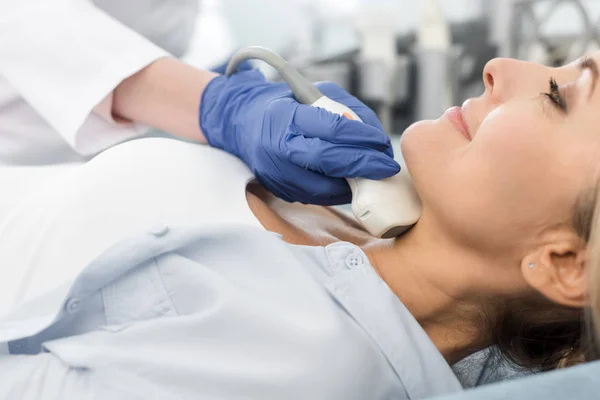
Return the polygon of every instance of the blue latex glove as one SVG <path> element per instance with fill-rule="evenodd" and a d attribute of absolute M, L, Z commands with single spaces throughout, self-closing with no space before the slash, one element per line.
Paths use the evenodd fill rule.
<path fill-rule="evenodd" d="M 344 178 L 361 177 L 371 179 L 380 179 L 392 176 L 399 172 L 400 167 L 393 159 L 393 152 L 389 138 L 384 132 L 375 114 L 360 101 L 333 83 L 318 84 L 319 89 L 327 96 L 350 107 L 364 122 L 353 121 L 322 109 L 300 104 L 294 98 L 286 83 L 269 83 L 258 70 L 239 72 L 230 77 L 220 76 L 212 80 L 204 91 L 201 102 L 199 119 L 201 128 L 210 145 L 237 156 L 245 162 L 263 185 L 278 197 L 291 202 L 296 201 L 308 204 L 330 205 L 343 204 L 351 201 L 351 190 Z"/>

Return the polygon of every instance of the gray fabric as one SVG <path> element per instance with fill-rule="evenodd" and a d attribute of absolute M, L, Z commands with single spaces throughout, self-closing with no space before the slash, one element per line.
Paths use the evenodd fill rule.
<path fill-rule="evenodd" d="M 552 400 L 583 400 L 600 398 L 600 361 L 580 366 L 538 374 L 528 377 L 511 380 L 474 389 L 455 395 L 435 397 L 435 400 L 527 400 L 535 399 Z"/>
<path fill-rule="evenodd" d="M 518 367 L 499 357 L 493 348 L 488 348 L 471 355 L 454 365 L 452 369 L 464 388 L 467 389 L 515 378 L 531 375 L 533 371 L 528 371 Z"/>

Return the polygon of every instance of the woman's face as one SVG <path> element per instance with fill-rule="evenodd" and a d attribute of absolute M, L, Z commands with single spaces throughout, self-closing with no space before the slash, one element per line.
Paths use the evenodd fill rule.
<path fill-rule="evenodd" d="M 464 103 L 460 112 L 467 130 L 466 137 L 448 113 L 434 121 L 422 121 L 408 128 L 402 138 L 402 152 L 424 205 L 423 221 L 433 222 L 454 240 L 480 251 L 522 251 L 541 232 L 553 226 L 571 223 L 574 206 L 583 190 L 592 187 L 600 159 L 600 85 L 595 85 L 597 72 L 591 60 L 600 63 L 600 52 L 596 52 L 586 61 L 580 61 L 557 69 L 509 59 L 496 59 L 489 62 L 484 71 L 485 93 Z M 542 93 L 551 93 L 558 102 L 564 101 L 565 111 Z M 559 88 L 554 91 L 549 83 L 553 77 Z"/>

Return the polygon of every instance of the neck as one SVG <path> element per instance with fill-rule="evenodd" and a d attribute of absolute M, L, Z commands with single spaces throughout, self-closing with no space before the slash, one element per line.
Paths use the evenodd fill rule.
<path fill-rule="evenodd" d="M 449 364 L 453 364 L 472 353 L 490 344 L 481 339 L 487 337 L 486 332 L 482 331 L 482 304 L 487 304 L 486 295 L 475 290 L 470 285 L 481 272 L 482 260 L 441 237 L 433 234 L 434 230 L 428 229 L 421 223 L 386 247 L 368 247 L 364 249 L 372 264 L 381 277 L 398 297 L 420 324 Z"/>

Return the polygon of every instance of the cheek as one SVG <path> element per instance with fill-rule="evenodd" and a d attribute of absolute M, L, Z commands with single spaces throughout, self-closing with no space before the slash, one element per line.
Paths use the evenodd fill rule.
<path fill-rule="evenodd" d="M 474 181 L 487 190 L 521 189 L 533 186 L 529 185 L 539 179 L 545 170 L 549 173 L 555 153 L 555 147 L 549 135 L 546 135 L 542 122 L 531 113 L 521 112 L 513 109 L 499 108 L 488 115 L 479 127 L 474 140 L 465 154 L 454 162 L 456 166 L 457 180 Z"/>

